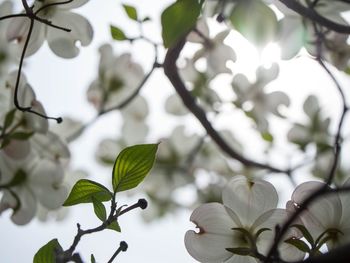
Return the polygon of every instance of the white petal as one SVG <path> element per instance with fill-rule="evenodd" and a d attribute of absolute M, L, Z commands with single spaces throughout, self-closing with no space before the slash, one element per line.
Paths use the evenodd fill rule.
<path fill-rule="evenodd" d="M 224 262 L 225 263 L 257 263 L 258 261 L 254 258 L 249 256 L 245 256 L 233 255 L 233 256 Z"/>
<path fill-rule="evenodd" d="M 288 107 L 290 104 L 290 100 L 287 94 L 283 92 L 279 91 L 274 91 L 276 92 L 272 92 L 266 95 L 266 104 L 268 107 L 270 112 L 276 115 L 276 116 L 283 117 L 283 116 L 279 111 L 279 107 L 282 106 Z"/>
<path fill-rule="evenodd" d="M 141 121 L 145 119 L 149 113 L 148 103 L 147 102 L 145 98 L 141 96 L 138 96 L 133 100 L 125 107 L 121 110 L 124 119 L 129 119 L 131 118 L 138 121 Z"/>
<path fill-rule="evenodd" d="M 122 137 L 127 145 L 131 145 L 140 143 L 144 142 L 148 132 L 148 126 L 143 121 L 139 121 L 131 119 L 126 119 L 122 127 Z"/>
<path fill-rule="evenodd" d="M 20 17 L 13 20 L 9 25 L 7 32 L 7 40 L 11 41 L 17 40 L 22 50 L 28 34 L 30 24 L 29 19 Z M 30 40 L 28 46 L 26 50 L 26 56 L 29 56 L 35 53 L 42 45 L 45 39 L 45 27 L 47 26 L 40 22 L 35 21 L 33 29 Z"/>
<path fill-rule="evenodd" d="M 90 0 L 75 0 L 69 3 L 57 6 L 58 8 L 63 9 L 70 9 L 77 8 L 87 3 Z M 62 0 L 50 0 L 51 3 L 56 2 L 56 3 L 58 2 L 62 2 Z"/>
<path fill-rule="evenodd" d="M 231 233 L 231 229 L 238 226 L 233 222 L 231 218 L 228 214 L 226 208 L 222 204 L 218 203 L 208 203 L 202 205 L 194 210 L 190 218 L 191 221 L 195 223 L 200 230 L 200 234 L 206 233 L 226 235 L 231 236 L 233 235 L 233 230 Z"/>
<path fill-rule="evenodd" d="M 235 176 L 226 186 L 223 191 L 222 196 L 223 200 L 223 204 L 228 207 L 237 214 L 241 221 L 244 226 L 248 227 L 252 226 L 255 221 L 260 215 L 269 210 L 276 208 L 278 200 L 278 196 L 276 191 L 273 185 L 266 181 L 256 179 L 252 181 L 248 181 L 245 176 Z"/>
<path fill-rule="evenodd" d="M 117 141 L 110 139 L 105 139 L 101 141 L 98 147 L 96 154 L 98 160 L 109 163 L 113 164 L 118 154 L 122 149 L 121 147 L 122 147 Z"/>
<path fill-rule="evenodd" d="M 310 142 L 311 138 L 311 136 L 308 129 L 304 126 L 297 124 L 291 128 L 287 135 L 288 140 L 292 142 L 296 142 L 300 143 L 307 144 Z"/>
<path fill-rule="evenodd" d="M 56 209 L 60 207 L 63 203 L 67 195 L 67 189 L 64 187 L 62 187 L 64 172 L 62 166 L 58 164 L 48 160 L 40 160 L 31 172 L 30 177 L 30 184 L 33 191 L 35 195 L 43 206 L 49 209 Z"/>
<path fill-rule="evenodd" d="M 199 136 L 194 134 L 190 135 L 186 134 L 184 126 L 177 126 L 173 131 L 170 137 L 172 146 L 177 154 L 180 156 L 185 156 L 191 152 L 199 142 Z"/>
<path fill-rule="evenodd" d="M 304 224 L 308 229 L 314 238 L 316 238 L 324 231 L 329 228 L 339 228 L 341 216 L 342 216 L 342 207 L 341 202 L 338 195 L 330 195 L 319 198 L 314 202 L 302 213 L 301 218 Z M 320 188 L 324 186 L 324 183 L 312 181 L 309 181 L 298 186 L 295 190 L 292 195 L 292 200 L 295 204 L 299 205 L 309 196 L 315 191 Z"/>
<path fill-rule="evenodd" d="M 206 263 L 221 263 L 231 257 L 232 253 L 228 252 L 225 248 L 231 247 L 232 243 L 232 238 L 229 236 L 214 234 L 206 233 L 208 234 L 198 234 L 193 231 L 187 231 L 185 235 L 185 245 L 188 252 L 192 257 L 201 262 Z"/>
<path fill-rule="evenodd" d="M 61 137 L 64 141 L 70 142 L 74 140 L 81 135 L 84 129 L 85 128 L 83 124 L 80 120 L 76 120 L 69 117 L 63 117 L 63 122 L 59 124 L 55 124 L 51 129 L 51 131 L 55 133 Z"/>
<path fill-rule="evenodd" d="M 313 120 L 314 116 L 319 112 L 320 108 L 318 100 L 316 96 L 312 95 L 310 95 L 305 101 L 303 105 L 303 109 L 306 114 L 308 115 L 311 120 Z"/>
<path fill-rule="evenodd" d="M 99 110 L 103 101 L 103 88 L 101 88 L 102 84 L 100 81 L 96 80 L 92 82 L 87 91 L 87 98 L 90 103 L 92 103 L 95 108 Z"/>
<path fill-rule="evenodd" d="M 24 113 L 27 125 L 30 129 L 36 132 L 42 133 L 46 133 L 48 131 L 49 125 L 48 120 L 46 119 L 31 113 Z M 32 110 L 33 110 L 40 113 L 44 115 L 46 115 L 46 113 L 42 103 L 36 100 L 33 100 L 31 104 Z"/>
<path fill-rule="evenodd" d="M 24 187 L 17 187 L 14 191 L 17 195 L 20 201 L 20 206 L 18 210 L 12 214 L 11 219 L 15 224 L 20 225 L 24 225 L 28 223 L 32 220 L 35 215 L 37 207 L 37 203 L 36 202 L 35 197 L 31 191 L 28 188 Z M 17 206 L 17 202 L 15 198 L 10 193 L 6 192 L 5 193 L 1 202 L 6 203 L 11 207 L 14 208 Z"/>
<path fill-rule="evenodd" d="M 209 76 L 215 76 L 216 74 L 225 73 L 232 73 L 232 71 L 226 66 L 227 60 L 236 61 L 236 57 L 235 53 L 232 48 L 224 44 L 219 44 L 221 45 L 217 45 L 214 49 L 209 52 L 207 56 L 208 70 Z"/>
<path fill-rule="evenodd" d="M 165 109 L 167 113 L 173 114 L 178 116 L 182 116 L 188 114 L 188 110 L 187 109 L 184 105 L 180 97 L 176 94 L 171 94 L 167 99 L 165 103 Z"/>
<path fill-rule="evenodd" d="M 45 158 L 49 158 L 52 160 L 67 159 L 70 157 L 70 153 L 67 145 L 62 141 L 60 137 L 52 132 L 49 131 L 48 133 L 44 135 L 40 134 L 36 134 L 32 137 L 33 145 L 39 154 L 41 156 Z"/>
<path fill-rule="evenodd" d="M 10 142 L 3 150 L 6 155 L 11 158 L 18 161 L 19 160 L 26 158 L 30 153 L 30 148 L 31 150 L 30 144 L 28 140 L 22 141 L 24 140 L 11 140 Z"/>
<path fill-rule="evenodd" d="M 61 26 L 71 29 L 71 32 L 67 32 L 53 28 L 49 27 L 47 30 L 47 37 L 48 43 L 52 51 L 57 55 L 64 58 L 73 58 L 77 56 L 79 52 L 79 48 L 75 45 L 79 41 L 82 46 L 86 46 L 90 44 L 92 40 L 93 34 L 93 30 L 90 24 L 87 19 L 80 15 L 67 11 L 63 11 L 61 12 L 55 12 L 52 18 L 53 23 L 59 24 Z"/>

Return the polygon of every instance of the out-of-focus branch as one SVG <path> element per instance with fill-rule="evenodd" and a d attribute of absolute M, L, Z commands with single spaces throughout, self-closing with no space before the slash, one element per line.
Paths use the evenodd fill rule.
<path fill-rule="evenodd" d="M 164 71 L 169 80 L 174 87 L 176 91 L 181 98 L 184 104 L 189 110 L 198 120 L 206 131 L 207 133 L 220 148 L 227 154 L 234 159 L 240 162 L 245 166 L 254 167 L 262 169 L 266 169 L 272 172 L 290 174 L 290 170 L 285 170 L 274 167 L 267 164 L 258 163 L 243 156 L 234 149 L 228 145 L 226 141 L 219 134 L 207 118 L 206 113 L 196 102 L 195 99 L 187 89 L 179 74 L 176 62 L 186 42 L 186 36 L 177 42 L 174 46 L 169 48 L 166 55 L 163 65 Z"/>
<path fill-rule="evenodd" d="M 133 101 L 137 96 L 149 78 L 153 73 L 156 68 L 160 68 L 162 66 L 158 61 L 158 55 L 157 46 L 156 44 L 152 44 L 154 45 L 154 50 L 155 54 L 154 61 L 152 67 L 148 73 L 145 76 L 133 93 L 119 104 L 114 106 L 107 109 L 103 109 L 104 103 L 102 103 L 102 109 L 99 111 L 98 116 L 100 116 L 107 113 L 115 110 L 119 110 L 123 108 Z"/>
<path fill-rule="evenodd" d="M 350 26 L 342 24 L 340 24 L 329 19 L 323 16 L 318 13 L 312 8 L 307 7 L 295 0 L 278 0 L 292 10 L 296 12 L 302 16 L 311 20 L 316 23 L 329 29 L 339 33 L 350 34 Z M 346 3 L 350 3 L 347 0 Z"/>

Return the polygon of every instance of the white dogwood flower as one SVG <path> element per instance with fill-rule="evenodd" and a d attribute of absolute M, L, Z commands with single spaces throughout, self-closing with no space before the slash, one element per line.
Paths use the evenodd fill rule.
<path fill-rule="evenodd" d="M 145 98 L 141 96 L 138 96 L 132 100 L 126 107 L 121 110 L 121 112 L 123 119 L 122 134 L 122 138 L 126 145 L 131 145 L 144 142 L 149 129 L 145 121 L 148 115 L 149 111 L 147 102 Z"/>
<path fill-rule="evenodd" d="M 258 262 L 254 257 L 235 254 L 229 249 L 240 248 L 256 249 L 260 254 L 266 254 L 273 242 L 274 230 L 276 225 L 282 223 L 287 217 L 286 211 L 282 209 L 276 209 L 278 198 L 275 188 L 269 183 L 260 179 L 249 180 L 244 176 L 235 176 L 227 185 L 224 189 L 222 194 L 223 204 L 217 203 L 207 203 L 195 209 L 191 216 L 191 221 L 195 223 L 199 229 L 198 233 L 191 230 L 186 233 L 185 238 L 185 244 L 188 251 L 195 259 L 201 262 L 214 263 L 233 263 L 235 262 L 248 263 Z M 302 259 L 304 254 L 288 244 L 282 243 L 279 248 L 281 255 L 284 260 L 293 260 Z M 289 233 L 288 236 L 293 235 L 296 233 Z"/>
<path fill-rule="evenodd" d="M 88 90 L 87 93 L 88 100 L 99 110 L 105 110 L 116 106 L 127 98 L 133 93 L 144 78 L 144 72 L 141 66 L 133 61 L 130 54 L 126 53 L 119 56 L 115 56 L 112 48 L 108 43 L 99 48 L 100 56 L 99 73 L 99 77 L 93 81 Z"/>
<path fill-rule="evenodd" d="M 2 153 L 0 153 L 1 173 L 1 185 L 13 183 L 9 188 L 11 192 L 5 188 L 0 203 L 0 213 L 10 208 L 14 210 L 11 219 L 15 224 L 22 225 L 29 223 L 35 215 L 36 213 L 38 202 L 47 209 L 57 209 L 62 205 L 67 195 L 67 190 L 62 184 L 64 173 L 63 169 L 58 163 L 45 159 L 41 159 L 31 155 L 21 161 L 13 160 Z"/>
<path fill-rule="evenodd" d="M 225 65 L 229 61 L 236 61 L 236 55 L 233 49 L 229 46 L 223 43 L 226 38 L 230 32 L 230 30 L 226 30 L 218 33 L 215 37 L 211 39 L 210 36 L 208 27 L 204 17 L 198 21 L 196 29 L 201 33 L 191 32 L 188 37 L 188 41 L 196 43 L 200 43 L 204 46 L 193 55 L 193 60 L 196 61 L 202 58 L 206 59 L 207 65 L 206 73 L 212 78 L 218 74 L 225 73 L 231 73 L 231 70 Z"/>
<path fill-rule="evenodd" d="M 9 67 L 15 60 L 16 54 L 16 50 L 13 46 L 9 45 L 7 40 L 6 33 L 7 28 L 10 22 L 10 20 L 4 20 L 0 22 L 0 78 L 1 79 L 5 78 L 3 77 L 8 73 Z M 0 17 L 7 15 L 12 13 L 12 3 L 9 1 L 5 1 L 1 3 L 0 4 Z M 0 80 L 0 84 L 3 82 Z"/>
<path fill-rule="evenodd" d="M 277 78 L 279 72 L 279 68 L 277 64 L 272 64 L 270 68 L 259 67 L 256 71 L 256 80 L 253 84 L 248 80 L 246 76 L 242 74 L 237 74 L 232 81 L 232 86 L 236 96 L 234 103 L 237 107 L 242 108 L 248 116 L 252 118 L 255 122 L 259 131 L 264 132 L 268 132 L 268 124 L 267 115 L 271 113 L 279 117 L 283 117 L 279 110 L 280 106 L 288 107 L 290 103 L 290 99 L 284 92 L 280 91 L 266 92 L 264 87 Z"/>
<path fill-rule="evenodd" d="M 337 246 L 350 242 L 350 198 L 349 193 L 345 193 L 337 194 L 336 193 L 320 197 L 308 206 L 308 208 L 302 212 L 300 219 L 314 239 L 315 240 L 323 234 L 325 239 L 329 234 L 329 238 L 325 244 L 330 249 L 335 246 Z M 291 200 L 287 202 L 287 209 L 292 212 L 301 205 L 303 201 L 315 191 L 326 185 L 322 182 L 310 181 L 299 185 L 294 191 L 292 195 Z M 350 180 L 349 178 L 345 181 L 344 186 L 350 186 Z"/>
<path fill-rule="evenodd" d="M 280 34 L 279 45 L 281 46 L 282 54 L 282 58 L 289 59 L 293 57 L 299 53 L 300 49 L 304 46 L 311 55 L 317 55 L 317 36 L 311 20 L 306 19 L 287 7 L 278 0 L 274 0 L 273 4 L 284 14 L 284 18 L 279 21 L 280 25 Z M 325 38 L 323 44 L 323 56 L 339 68 L 343 68 L 345 67 L 350 56 L 350 49 L 348 44 L 346 43 L 348 36 L 327 30 L 329 32 L 325 32 Z M 347 25 L 349 24 L 341 15 L 341 13 L 349 10 L 350 6 L 345 3 L 341 3 L 340 1 L 332 2 L 325 0 L 319 0 L 314 8 L 318 14 L 336 23 Z M 299 3 L 307 7 L 307 1 L 303 0 Z M 320 28 L 320 32 L 327 31 Z"/>
<path fill-rule="evenodd" d="M 319 102 L 316 96 L 310 95 L 305 101 L 303 105 L 304 111 L 308 118 L 306 123 L 296 123 L 290 130 L 287 135 L 288 140 L 300 146 L 301 149 L 305 149 L 306 146 L 312 143 L 315 143 L 318 149 L 318 152 L 323 152 L 327 147 L 330 148 L 332 138 L 329 130 L 330 122 L 330 118 L 326 118 L 322 116 L 322 110 L 320 106 Z"/>
<path fill-rule="evenodd" d="M 78 41 L 82 46 L 86 46 L 91 43 L 93 35 L 93 30 L 88 20 L 82 16 L 71 11 L 71 9 L 79 7 L 90 1 L 88 0 L 75 0 L 67 4 L 52 5 L 38 13 L 38 17 L 52 22 L 53 24 L 70 29 L 70 32 L 66 32 L 52 27 L 35 20 L 33 30 L 26 53 L 27 56 L 31 55 L 38 51 L 46 39 L 51 50 L 58 56 L 65 58 L 73 58 L 77 56 L 79 52 L 79 49 L 77 45 Z M 30 20 L 25 17 L 20 17 L 18 18 L 14 18 L 10 24 L 7 31 L 7 39 L 10 41 L 17 41 L 20 46 L 23 47 L 27 37 L 30 24 Z M 58 0 L 36 0 L 34 3 L 34 12 L 35 12 L 45 5 L 58 3 L 62 1 Z"/>

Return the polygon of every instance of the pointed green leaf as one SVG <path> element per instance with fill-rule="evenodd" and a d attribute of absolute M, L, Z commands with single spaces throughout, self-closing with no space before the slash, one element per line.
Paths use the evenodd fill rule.
<path fill-rule="evenodd" d="M 33 263 L 56 263 L 56 256 L 55 256 L 57 252 L 61 252 L 63 251 L 57 239 L 54 239 L 52 240 L 42 247 L 41 247 L 35 255 L 33 261 Z"/>
<path fill-rule="evenodd" d="M 93 202 L 93 198 L 94 198 L 98 201 L 103 202 L 111 200 L 111 199 L 113 195 L 112 194 L 107 188 L 100 184 L 96 182 L 89 180 L 85 179 L 81 179 L 74 185 L 68 197 L 64 203 L 63 206 L 70 206 L 82 203 L 88 203 Z"/>
<path fill-rule="evenodd" d="M 235 248 L 226 248 L 226 250 L 234 254 L 243 256 L 247 256 L 251 254 L 252 254 L 252 252 L 250 248 L 241 247 L 237 247 Z"/>
<path fill-rule="evenodd" d="M 291 238 L 284 241 L 284 242 L 292 245 L 299 249 L 299 250 L 303 252 L 308 253 L 310 252 L 310 249 L 308 245 L 303 241 L 299 239 L 295 238 Z"/>
<path fill-rule="evenodd" d="M 137 186 L 145 177 L 148 173 L 152 167 L 155 159 L 155 155 L 159 144 L 144 144 L 142 145 L 137 145 L 125 148 L 123 151 L 121 151 L 116 160 L 113 169 L 112 182 L 114 191 L 117 192 L 128 190 L 133 188 Z"/>
<path fill-rule="evenodd" d="M 265 141 L 272 143 L 274 139 L 271 133 L 267 132 L 263 132 L 262 131 L 261 136 Z"/>
<path fill-rule="evenodd" d="M 107 216 L 105 207 L 102 202 L 101 202 L 95 199 L 97 198 L 92 197 L 93 207 L 94 207 L 94 211 L 97 217 L 102 221 L 106 221 Z"/>
<path fill-rule="evenodd" d="M 3 129 L 6 130 L 13 122 L 15 116 L 16 110 L 17 109 L 14 109 L 8 112 L 7 113 L 5 117 L 4 125 Z"/>
<path fill-rule="evenodd" d="M 111 35 L 114 40 L 123 41 L 123 40 L 127 40 L 128 38 L 123 31 L 119 28 L 115 26 L 111 25 L 110 28 Z"/>
<path fill-rule="evenodd" d="M 291 225 L 291 227 L 297 228 L 302 234 L 304 238 L 308 241 L 310 245 L 314 245 L 314 240 L 312 236 L 309 232 L 305 227 L 306 226 L 304 226 L 300 224 L 293 224 L 295 225 Z"/>
<path fill-rule="evenodd" d="M 29 138 L 33 136 L 34 132 L 15 132 L 10 135 L 10 139 L 19 140 L 28 140 Z"/>
<path fill-rule="evenodd" d="M 198 0 L 178 0 L 163 11 L 161 18 L 162 30 L 162 34 L 164 45 L 167 48 L 173 45 L 183 36 L 195 27 L 197 19 L 200 13 L 201 5 Z"/>
<path fill-rule="evenodd" d="M 243 1 L 239 1 L 235 6 L 231 15 L 230 14 L 230 19 L 235 29 L 241 33 L 246 39 L 259 46 L 265 46 L 268 42 L 273 40 L 276 35 L 278 22 L 275 14 L 272 9 L 260 0 L 247 0 Z"/>
<path fill-rule="evenodd" d="M 107 229 L 113 230 L 117 232 L 121 232 L 121 229 L 117 221 L 113 221 L 110 225 L 107 226 Z"/>
<path fill-rule="evenodd" d="M 96 262 L 95 258 L 93 254 L 92 253 L 90 259 L 91 263 L 96 263 Z"/>
<path fill-rule="evenodd" d="M 129 18 L 136 21 L 138 20 L 138 16 L 137 11 L 135 8 L 135 7 L 129 5 L 123 4 L 124 11 L 125 11 Z"/>

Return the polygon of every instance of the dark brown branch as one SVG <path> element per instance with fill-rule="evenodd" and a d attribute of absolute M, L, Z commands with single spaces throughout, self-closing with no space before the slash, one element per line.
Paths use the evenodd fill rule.
<path fill-rule="evenodd" d="M 341 134 L 342 128 L 346 114 L 348 110 L 348 107 L 346 102 L 345 95 L 342 89 L 342 88 L 337 80 L 325 64 L 321 59 L 318 59 L 318 62 L 327 73 L 333 81 L 338 90 L 338 92 L 340 95 L 342 103 L 342 111 L 335 138 L 334 147 L 334 160 L 328 177 L 326 182 L 329 186 L 332 183 L 336 173 L 337 168 L 339 161 L 341 150 Z"/>
<path fill-rule="evenodd" d="M 320 25 L 339 33 L 348 34 L 350 34 L 350 26 L 342 24 L 337 23 L 323 16 L 318 13 L 313 9 L 305 6 L 301 4 L 301 3 L 294 0 L 278 0 L 292 10 L 296 12 L 302 16 L 309 19 L 314 22 Z"/>
<path fill-rule="evenodd" d="M 77 224 L 77 233 L 73 241 L 72 245 L 68 249 L 57 255 L 57 259 L 59 263 L 69 262 L 73 257 L 75 255 L 74 252 L 82 237 L 86 235 L 102 231 L 106 229 L 110 224 L 118 219 L 122 215 L 128 212 L 137 208 L 145 209 L 147 206 L 147 201 L 144 199 L 139 199 L 138 202 L 133 205 L 129 206 L 122 210 L 121 211 L 121 206 L 118 210 L 115 201 L 115 195 L 114 193 L 111 203 L 111 207 L 110 212 L 106 220 L 100 225 L 94 228 L 85 230 L 81 229 L 80 224 Z M 124 244 L 117 250 L 121 249 L 121 251 L 126 251 Z"/>
<path fill-rule="evenodd" d="M 166 75 L 178 94 L 181 98 L 184 104 L 192 114 L 196 117 L 208 134 L 213 140 L 226 154 L 240 162 L 244 165 L 257 168 L 266 169 L 272 172 L 281 173 L 285 173 L 289 174 L 289 171 L 280 169 L 269 165 L 256 162 L 246 158 L 240 154 L 234 149 L 227 144 L 226 142 L 214 128 L 207 118 L 206 113 L 196 102 L 194 97 L 190 94 L 181 78 L 180 78 L 176 64 L 176 62 L 186 42 L 186 37 L 184 37 L 179 41 L 172 47 L 168 49 L 163 66 L 165 74 Z"/>

